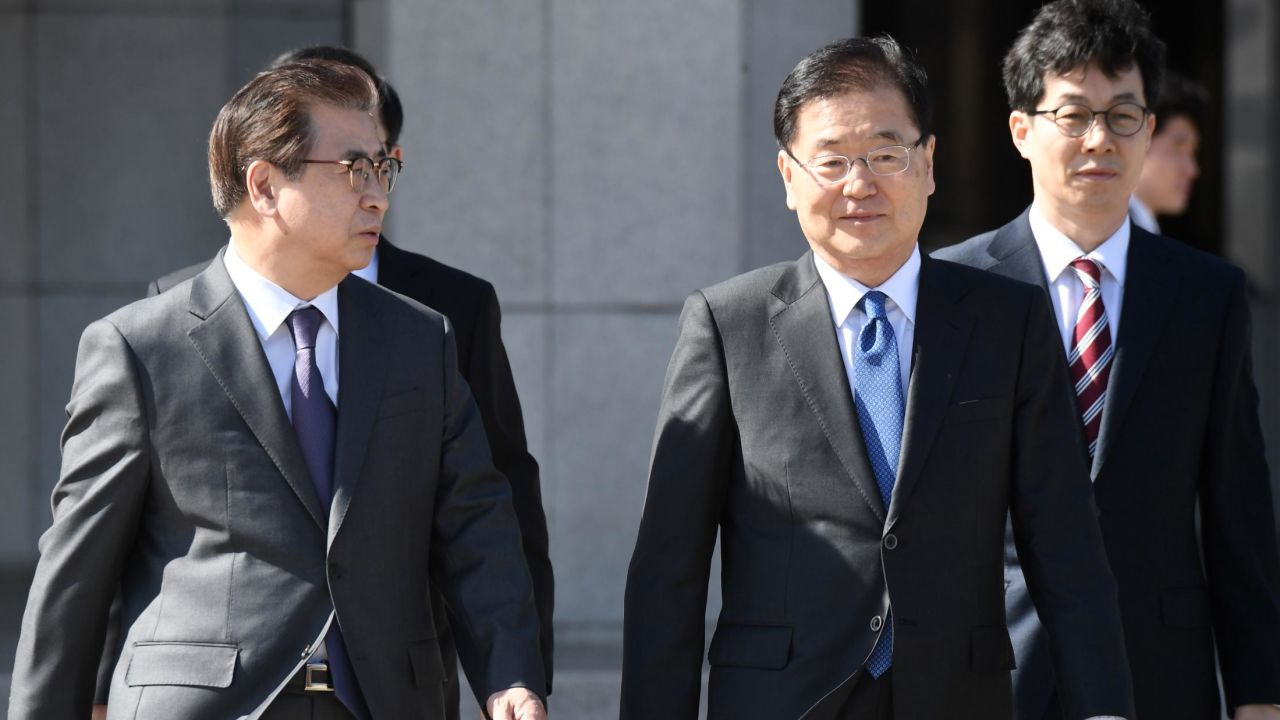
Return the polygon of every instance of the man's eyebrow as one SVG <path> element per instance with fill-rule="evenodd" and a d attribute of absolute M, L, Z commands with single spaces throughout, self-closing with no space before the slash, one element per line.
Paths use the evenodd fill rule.
<path fill-rule="evenodd" d="M 379 160 L 387 156 L 385 146 L 379 146 L 378 150 L 372 153 L 364 149 L 356 148 L 350 148 L 342 156 L 342 160 L 356 160 L 360 158 L 367 157 L 374 160 Z"/>
<path fill-rule="evenodd" d="M 870 137 L 873 139 L 881 139 L 890 140 L 900 144 L 905 139 L 895 130 L 887 128 L 879 130 Z"/>
<path fill-rule="evenodd" d="M 1059 95 L 1058 100 L 1070 104 L 1078 104 L 1089 105 L 1087 96 L 1074 93 Z M 1119 102 L 1137 102 L 1138 98 L 1133 92 L 1126 92 L 1114 95 L 1111 99 L 1112 104 Z"/>
<path fill-rule="evenodd" d="M 903 143 L 903 138 L 897 131 L 890 128 L 886 128 L 878 130 L 870 135 L 868 139 L 875 140 L 887 140 L 896 143 Z M 817 149 L 825 149 L 843 144 L 845 140 L 832 137 L 820 138 L 816 143 Z"/>

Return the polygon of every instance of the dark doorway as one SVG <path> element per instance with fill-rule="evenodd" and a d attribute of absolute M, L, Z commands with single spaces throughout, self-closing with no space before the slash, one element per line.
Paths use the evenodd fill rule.
<path fill-rule="evenodd" d="M 1043 0 L 953 0 L 942 4 L 931 0 L 901 0 L 891 3 L 863 2 L 864 34 L 889 33 L 905 45 L 916 49 L 930 77 L 938 146 L 935 165 L 936 189 L 921 238 L 926 250 L 941 247 L 1003 224 L 1021 212 L 1031 201 L 1031 181 L 1026 162 L 1019 157 L 1010 142 L 1007 121 L 1009 111 L 1000 77 L 1000 61 L 1019 30 L 1031 20 Z M 1146 2 L 1156 32 L 1169 46 L 1169 67 L 1191 77 L 1209 90 L 1213 109 L 1201 126 L 1200 174 L 1187 213 L 1179 218 L 1160 218 L 1163 233 L 1219 255 L 1222 251 L 1223 167 L 1223 51 L 1224 10 L 1222 0 L 1204 0 L 1197 3 L 1156 6 Z"/>

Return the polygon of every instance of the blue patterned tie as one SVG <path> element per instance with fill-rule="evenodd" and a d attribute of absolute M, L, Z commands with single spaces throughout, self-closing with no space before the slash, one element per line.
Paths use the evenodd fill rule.
<path fill-rule="evenodd" d="M 293 311 L 286 320 L 294 341 L 296 352 L 294 373 L 291 385 L 292 422 L 301 447 L 304 460 L 326 515 L 333 497 L 333 467 L 336 425 L 336 409 L 327 394 L 315 358 L 316 336 L 325 316 L 316 308 L 308 306 Z M 325 637 L 331 681 L 338 699 L 358 718 L 366 720 L 370 715 L 356 680 L 336 616 Z"/>
<path fill-rule="evenodd" d="M 904 419 L 904 397 L 901 385 L 897 342 L 886 312 L 886 294 L 869 290 L 858 304 L 867 317 L 860 331 L 854 353 L 854 402 L 868 457 L 884 507 L 889 508 L 898 466 Z M 873 677 L 879 678 L 892 665 L 893 625 L 890 611 L 885 620 L 882 633 L 867 662 L 867 669 Z"/>

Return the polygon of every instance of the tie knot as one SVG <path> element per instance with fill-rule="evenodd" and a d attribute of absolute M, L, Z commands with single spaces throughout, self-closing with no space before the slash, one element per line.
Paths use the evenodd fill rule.
<path fill-rule="evenodd" d="M 1070 267 L 1075 271 L 1085 285 L 1089 287 L 1100 285 L 1101 274 L 1098 265 L 1092 260 L 1086 257 L 1082 256 L 1070 263 Z"/>
<path fill-rule="evenodd" d="M 863 312 L 867 315 L 869 319 L 887 319 L 886 303 L 887 297 L 882 291 L 873 290 L 866 293 L 859 303 L 862 307 Z"/>
<path fill-rule="evenodd" d="M 325 317 L 315 306 L 307 306 L 293 311 L 286 319 L 297 350 L 314 348 L 319 327 Z"/>

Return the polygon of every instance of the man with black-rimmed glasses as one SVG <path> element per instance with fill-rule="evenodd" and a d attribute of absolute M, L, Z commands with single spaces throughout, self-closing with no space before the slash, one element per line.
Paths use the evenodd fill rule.
<path fill-rule="evenodd" d="M 1280 575 L 1270 489 L 1250 361 L 1249 314 L 1244 275 L 1237 267 L 1131 224 L 1128 210 L 1158 118 L 1151 113 L 1164 71 L 1164 46 L 1151 32 L 1146 14 L 1132 0 L 1061 0 L 1045 5 L 1017 39 L 1003 62 L 1013 144 L 1030 165 L 1035 201 L 1020 217 L 1003 227 L 935 254 L 1037 285 L 1054 312 L 1072 378 L 1063 388 L 1076 402 L 1109 561 L 1118 583 L 1138 718 L 1199 720 L 1221 717 L 1215 658 L 1220 662 L 1227 706 L 1236 720 L 1280 719 L 1280 623 Z M 1027 574 L 1010 546 L 1007 603 L 1019 668 L 1014 673 L 1016 717 L 1025 720 L 1063 717 L 1062 688 L 1057 688 L 1048 639 L 1027 590 Z"/>

